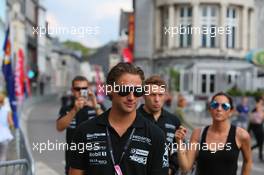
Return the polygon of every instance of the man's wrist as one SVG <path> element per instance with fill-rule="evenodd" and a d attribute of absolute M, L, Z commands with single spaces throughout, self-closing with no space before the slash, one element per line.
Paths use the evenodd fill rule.
<path fill-rule="evenodd" d="M 96 109 L 94 110 L 100 110 L 101 109 L 101 105 L 97 103 L 94 108 Z"/>
<path fill-rule="evenodd" d="M 79 110 L 80 109 L 74 106 L 72 109 L 73 114 L 74 113 L 77 113 Z"/>

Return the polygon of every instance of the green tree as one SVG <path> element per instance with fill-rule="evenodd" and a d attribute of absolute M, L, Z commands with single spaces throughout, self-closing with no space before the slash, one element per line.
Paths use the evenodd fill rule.
<path fill-rule="evenodd" d="M 95 49 L 89 48 L 78 42 L 74 41 L 66 40 L 68 41 L 63 42 L 63 45 L 67 48 L 74 50 L 76 50 L 81 51 L 81 52 L 84 57 L 89 55 L 89 54 Z"/>
<path fill-rule="evenodd" d="M 180 72 L 173 68 L 172 67 L 169 71 L 170 79 L 170 88 L 171 90 L 180 91 Z"/>

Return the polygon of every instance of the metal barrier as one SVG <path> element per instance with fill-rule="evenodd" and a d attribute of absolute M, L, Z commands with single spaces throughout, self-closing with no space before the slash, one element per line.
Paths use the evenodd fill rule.
<path fill-rule="evenodd" d="M 19 159 L 21 160 L 16 160 L 0 162 L 0 174 L 3 175 L 31 175 L 30 168 L 27 160 L 25 159 Z"/>
<path fill-rule="evenodd" d="M 20 154 L 20 158 L 26 160 L 28 164 L 28 168 L 29 174 L 26 175 L 31 175 L 35 174 L 34 163 L 34 162 L 30 148 L 31 148 L 29 144 L 25 138 L 24 134 L 20 128 L 19 131 L 19 151 L 18 151 Z"/>

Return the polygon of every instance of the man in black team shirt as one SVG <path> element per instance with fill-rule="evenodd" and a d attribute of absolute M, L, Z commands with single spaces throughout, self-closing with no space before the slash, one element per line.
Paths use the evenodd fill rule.
<path fill-rule="evenodd" d="M 112 101 L 112 108 L 101 115 L 89 121 L 83 122 L 77 130 L 73 140 L 76 145 L 85 145 L 85 151 L 80 150 L 72 151 L 71 159 L 70 163 L 71 167 L 70 171 L 70 175 L 83 175 L 85 173 L 89 175 L 167 175 L 168 171 L 168 153 L 165 146 L 165 137 L 163 131 L 143 117 L 137 114 L 136 109 L 139 97 L 143 96 L 142 82 L 144 79 L 144 73 L 140 68 L 128 63 L 119 63 L 110 70 L 107 79 L 107 90 L 113 88 L 109 95 Z"/>
<path fill-rule="evenodd" d="M 59 117 L 57 120 L 57 129 L 58 131 L 62 131 L 66 129 L 66 142 L 69 146 L 70 145 L 73 135 L 78 125 L 83 122 L 87 120 L 89 120 L 102 113 L 102 111 L 99 104 L 97 104 L 96 98 L 94 94 L 89 89 L 89 83 L 87 79 L 85 77 L 81 76 L 77 76 L 73 79 L 72 84 L 72 92 L 74 99 L 72 104 L 68 106 L 62 106 L 62 107 L 59 112 Z M 69 171 L 69 162 L 70 150 L 66 150 L 65 155 L 65 174 L 68 175 Z"/>
<path fill-rule="evenodd" d="M 145 93 L 144 97 L 145 101 L 145 104 L 141 105 L 138 110 L 142 115 L 143 116 L 151 121 L 161 128 L 164 132 L 166 137 L 166 142 L 168 146 L 167 148 L 171 150 L 172 152 L 173 143 L 175 143 L 175 138 L 174 136 L 177 129 L 179 128 L 180 124 L 180 120 L 175 116 L 164 109 L 163 108 L 166 96 L 166 91 L 167 89 L 165 81 L 159 76 L 158 75 L 154 75 L 149 78 L 145 81 Z M 178 170 L 178 165 L 176 155 L 176 153 L 171 153 L 169 160 L 170 165 L 170 169 L 169 174 L 176 174 Z"/>

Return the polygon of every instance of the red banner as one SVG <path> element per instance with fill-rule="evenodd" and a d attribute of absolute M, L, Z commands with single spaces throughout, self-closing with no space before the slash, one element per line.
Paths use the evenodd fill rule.
<path fill-rule="evenodd" d="M 24 97 L 24 82 L 25 78 L 24 69 L 24 54 L 22 50 L 23 49 L 19 49 L 18 54 L 16 67 L 15 72 L 15 88 L 16 86 L 15 90 L 18 103 L 22 104 L 20 103 L 23 101 Z"/>

